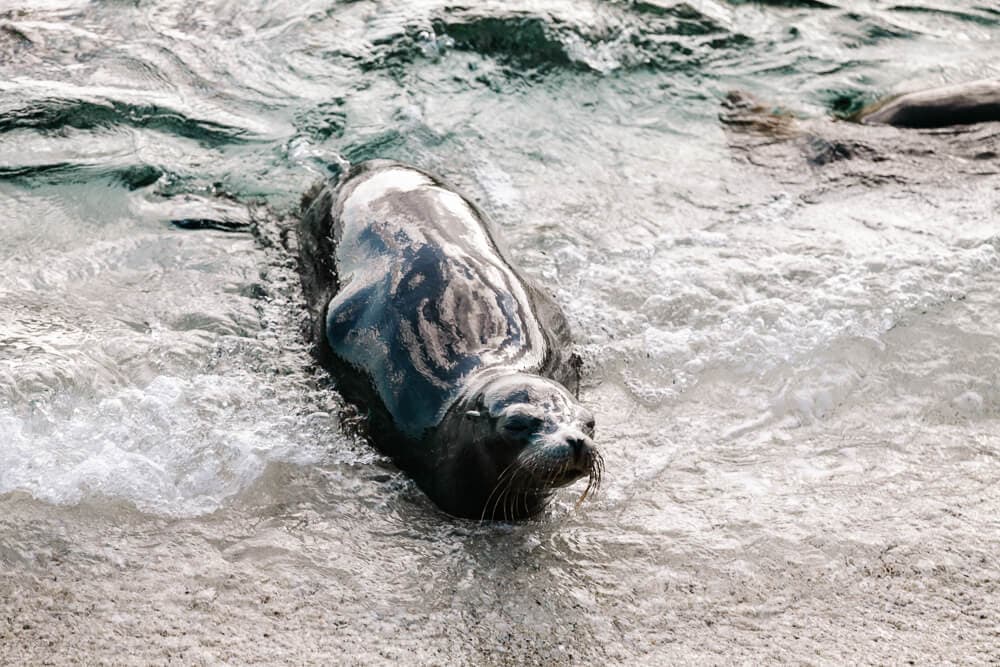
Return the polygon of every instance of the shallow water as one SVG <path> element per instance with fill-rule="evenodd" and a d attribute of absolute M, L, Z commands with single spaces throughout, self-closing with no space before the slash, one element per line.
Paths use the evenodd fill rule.
<path fill-rule="evenodd" d="M 812 164 L 795 142 L 747 141 L 720 123 L 722 100 L 734 88 L 795 111 L 825 140 L 861 131 L 832 120 L 886 94 L 1000 75 L 1000 12 L 988 2 L 720 2 L 411 2 L 52 2 L 0 9 L 0 195 L 5 211 L 0 269 L 0 663 L 363 664 L 630 664 L 767 662 L 994 663 L 1000 660 L 1000 301 L 1000 170 L 996 126 L 962 134 L 880 131 L 859 139 L 891 159 Z M 607 470 L 601 495 L 577 508 L 568 490 L 538 522 L 479 525 L 442 516 L 408 480 L 355 436 L 324 373 L 314 368 L 302 335 L 302 304 L 286 231 L 300 193 L 334 171 L 338 159 L 398 158 L 440 173 L 482 204 L 524 270 L 556 292 L 587 361 L 582 401 L 594 410 Z"/>

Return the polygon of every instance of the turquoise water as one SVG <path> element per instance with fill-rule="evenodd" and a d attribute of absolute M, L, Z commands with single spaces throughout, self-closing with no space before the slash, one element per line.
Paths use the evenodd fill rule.
<path fill-rule="evenodd" d="M 56 2 L 0 7 L 0 197 L 5 209 L 0 266 L 0 663 L 365 664 L 667 664 L 758 662 L 988 663 L 1000 660 L 1000 493 L 999 129 L 993 124 L 956 133 L 863 128 L 837 120 L 886 95 L 1000 75 L 1000 9 L 984 1 L 588 2 Z M 301 334 L 303 315 L 289 230 L 300 194 L 347 159 L 397 158 L 440 173 L 487 209 L 515 260 L 564 305 L 587 365 L 582 401 L 595 412 L 607 470 L 602 494 L 574 510 L 575 486 L 538 523 L 478 526 L 441 516 L 408 480 L 357 438 L 326 376 L 313 366 Z M 726 121 L 729 92 L 742 90 L 787 115 L 787 131 L 750 132 Z"/>

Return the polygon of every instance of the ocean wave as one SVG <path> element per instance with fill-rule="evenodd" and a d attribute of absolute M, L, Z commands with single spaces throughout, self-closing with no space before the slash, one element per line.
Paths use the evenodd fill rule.
<path fill-rule="evenodd" d="M 113 165 L 100 163 L 56 162 L 47 164 L 16 166 L 0 166 L 0 180 L 4 180 L 35 185 L 42 183 L 53 184 L 78 181 L 106 180 L 123 186 L 130 191 L 147 187 L 155 183 L 165 175 L 164 170 L 149 164 Z"/>
<path fill-rule="evenodd" d="M 117 126 L 127 126 L 157 130 L 173 135 L 193 139 L 206 146 L 215 147 L 222 145 L 247 142 L 252 139 L 253 133 L 245 128 L 230 126 L 217 121 L 192 117 L 178 110 L 157 103 L 141 103 L 111 99 L 87 99 L 45 98 L 7 106 L 0 117 L 0 133 L 26 128 L 47 132 L 68 128 L 81 129 L 92 129 Z"/>
<path fill-rule="evenodd" d="M 194 515 L 210 512 L 261 476 L 270 461 L 316 464 L 329 458 L 329 443 L 345 439 L 335 432 L 339 422 L 323 410 L 297 416 L 289 410 L 302 397 L 273 396 L 260 389 L 253 376 L 231 373 L 187 376 L 157 375 L 141 387 L 124 387 L 100 399 L 71 402 L 63 395 L 62 402 L 25 416 L 0 407 L 0 430 L 8 441 L 0 451 L 0 494 L 20 490 L 52 503 L 75 504 L 87 497 L 103 496 L 125 499 L 143 510 L 170 515 Z"/>
<path fill-rule="evenodd" d="M 896 5 L 891 7 L 891 11 L 905 13 L 932 15 L 977 24 L 988 27 L 994 27 L 1000 25 L 1000 10 L 994 7 L 983 6 L 970 8 L 965 11 L 952 7 L 917 5 Z"/>
<path fill-rule="evenodd" d="M 716 50 L 745 45 L 750 39 L 726 26 L 724 13 L 716 18 L 685 4 L 667 6 L 651 2 L 641 2 L 628 5 L 610 5 L 587 9 L 577 6 L 563 13 L 509 10 L 501 13 L 462 8 L 446 8 L 420 20 L 413 20 L 373 42 L 371 52 L 360 57 L 366 70 L 396 68 L 421 59 L 438 59 L 451 50 L 474 53 L 494 59 L 514 73 L 566 69 L 604 74 L 617 71 L 639 69 L 669 69 L 708 57 Z"/>

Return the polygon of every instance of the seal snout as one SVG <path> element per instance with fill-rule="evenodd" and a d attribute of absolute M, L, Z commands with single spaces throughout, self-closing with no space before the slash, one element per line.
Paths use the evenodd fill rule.
<path fill-rule="evenodd" d="M 588 436 L 582 434 L 573 434 L 566 436 L 565 441 L 569 451 L 569 469 L 574 469 L 578 471 L 582 474 L 588 472 L 590 468 L 590 464 L 594 451 L 594 445 L 592 440 Z"/>
<path fill-rule="evenodd" d="M 579 479 L 593 474 L 597 460 L 599 456 L 593 441 L 588 435 L 576 429 L 568 429 L 556 433 L 548 447 L 551 458 L 550 466 L 556 469 L 557 473 L 551 477 L 550 483 L 554 486 L 565 486 Z"/>

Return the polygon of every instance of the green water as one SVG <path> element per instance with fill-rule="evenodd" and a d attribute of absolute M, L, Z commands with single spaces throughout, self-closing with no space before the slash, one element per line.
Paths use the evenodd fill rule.
<path fill-rule="evenodd" d="M 837 120 L 886 95 L 1000 76 L 1000 9 L 985 0 L 522 2 L 49 2 L 0 6 L 0 361 L 0 664 L 471 664 L 993 663 L 1000 659 L 1000 493 L 1000 272 L 1000 130 L 993 124 L 952 133 L 862 128 Z M 403 476 L 354 435 L 325 374 L 314 367 L 302 337 L 303 309 L 287 230 L 301 194 L 347 159 L 396 158 L 440 173 L 488 211 L 517 264 L 555 294 L 567 313 L 586 364 L 582 401 L 595 412 L 607 470 L 602 495 L 574 510 L 572 489 L 537 523 L 480 526 L 443 517 Z M 790 115 L 788 135 L 745 132 L 724 123 L 726 96 L 736 89 Z"/>

